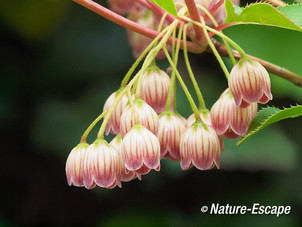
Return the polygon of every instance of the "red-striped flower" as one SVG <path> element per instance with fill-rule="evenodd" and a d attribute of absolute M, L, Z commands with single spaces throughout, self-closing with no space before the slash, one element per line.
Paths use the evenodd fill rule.
<path fill-rule="evenodd" d="M 96 185 L 106 188 L 113 188 L 118 185 L 121 188 L 120 175 L 120 160 L 119 153 L 110 145 L 104 140 L 97 140 L 88 147 L 84 160 L 84 184 L 87 189 L 91 189 Z"/>
<path fill-rule="evenodd" d="M 109 132 L 110 132 L 117 135 L 120 131 L 120 122 L 121 116 L 123 112 L 127 105 L 128 99 L 126 95 L 124 95 L 115 108 L 112 113 L 107 124 L 106 129 L 106 133 L 108 136 Z M 113 93 L 112 93 L 106 101 L 104 106 L 103 111 L 107 111 L 115 102 L 118 95 L 120 91 L 118 91 Z"/>
<path fill-rule="evenodd" d="M 185 131 L 185 127 L 183 119 L 178 115 L 172 112 L 165 112 L 160 115 L 159 120 L 159 124 L 158 137 L 161 147 L 161 157 L 166 157 L 171 159 L 172 160 L 178 160 L 180 159 L 179 148 L 179 144 L 181 136 L 184 132 Z"/>
<path fill-rule="evenodd" d="M 155 169 L 155 170 L 159 171 L 160 167 L 160 145 L 157 137 L 142 125 L 136 125 L 124 136 L 122 143 L 122 157 L 124 161 L 126 169 L 130 171 L 135 171 L 137 174 L 142 175 L 149 173 L 151 169 Z"/>
<path fill-rule="evenodd" d="M 135 101 L 134 99 L 134 107 L 138 116 L 140 124 L 144 126 L 154 134 L 157 135 L 158 131 L 158 116 L 156 113 L 144 100 L 140 99 L 136 99 Z M 124 111 L 121 117 L 120 126 L 120 131 L 123 138 L 130 130 L 135 124 L 135 117 L 131 105 L 128 105 L 126 109 Z"/>
<path fill-rule="evenodd" d="M 157 66 L 153 66 L 149 68 L 148 68 L 144 74 L 142 79 L 141 90 L 141 95 L 142 99 L 146 101 L 146 103 L 150 105 L 158 114 L 162 112 L 165 108 L 165 107 L 167 100 L 170 84 L 170 77 L 162 70 L 160 70 Z"/>
<path fill-rule="evenodd" d="M 234 98 L 236 105 L 241 107 L 245 107 L 249 106 L 252 102 L 266 103 L 272 99 L 271 88 L 270 90 L 271 85 L 269 76 L 266 70 L 259 62 L 248 59 L 242 59 L 234 66 L 230 74 L 229 79 L 229 87 L 232 94 Z"/>
<path fill-rule="evenodd" d="M 219 169 L 220 150 L 221 152 L 220 142 L 218 137 L 214 130 L 210 127 L 206 126 L 199 121 L 198 121 L 192 125 L 192 127 L 186 129 L 185 133 L 182 136 L 180 142 L 180 163 L 182 170 L 190 169 L 193 164 L 197 169 L 204 170 L 212 168 L 216 165 Z"/>
<path fill-rule="evenodd" d="M 67 179 L 69 186 L 73 185 L 76 186 L 80 186 L 78 187 L 84 186 L 83 179 L 83 161 L 86 150 L 89 145 L 86 143 L 80 143 L 79 145 L 74 148 L 73 148 L 68 157 L 66 163 L 66 173 Z"/>
<path fill-rule="evenodd" d="M 117 150 L 120 155 L 119 154 L 120 158 L 121 181 L 126 182 L 130 181 L 136 177 L 136 176 L 135 172 L 127 170 L 126 170 L 124 162 L 122 158 L 121 151 L 122 139 L 121 134 L 118 134 L 109 144 Z"/>
<path fill-rule="evenodd" d="M 211 115 L 212 126 L 218 135 L 223 135 L 228 138 L 233 139 L 237 138 L 239 136 L 244 136 L 246 133 L 250 124 L 255 116 L 257 112 L 257 103 L 253 103 L 245 108 L 237 107 L 233 97 L 229 90 L 230 89 L 226 89 L 220 97 L 212 107 L 210 117 Z"/>
<path fill-rule="evenodd" d="M 208 126 L 211 126 L 211 120 L 209 112 L 200 112 L 200 117 L 203 122 Z M 186 126 L 185 124 L 186 128 L 187 128 L 191 127 L 196 121 L 195 115 L 194 113 L 189 116 L 189 117 L 186 121 Z"/>

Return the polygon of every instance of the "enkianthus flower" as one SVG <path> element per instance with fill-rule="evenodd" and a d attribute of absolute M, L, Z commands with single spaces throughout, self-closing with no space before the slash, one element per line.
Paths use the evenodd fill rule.
<path fill-rule="evenodd" d="M 135 10 L 143 10 L 143 6 L 142 6 L 134 0 L 108 0 L 108 5 L 111 10 L 121 15 L 125 15 Z"/>
<path fill-rule="evenodd" d="M 119 153 L 110 145 L 106 141 L 102 139 L 98 139 L 92 144 L 88 148 L 84 160 L 84 184 L 87 189 L 91 189 L 96 185 L 106 188 L 113 188 L 118 185 L 121 188 L 120 175 L 120 160 Z"/>
<path fill-rule="evenodd" d="M 258 62 L 250 59 L 241 59 L 233 68 L 230 73 L 229 79 L 228 81 L 230 90 L 234 98 L 236 105 L 241 107 L 245 107 L 249 106 L 252 102 L 257 102 L 265 104 L 270 100 L 272 100 L 271 85 L 269 75 L 265 68 Z"/>
<path fill-rule="evenodd" d="M 234 139 L 240 136 L 244 136 L 246 133 L 251 123 L 257 112 L 257 103 L 253 103 L 245 108 L 237 107 L 235 103 L 234 99 L 229 89 L 226 89 L 220 97 L 212 107 L 210 116 L 212 121 L 212 126 L 218 135 L 223 135 L 230 139 Z"/>
<path fill-rule="evenodd" d="M 72 185 L 80 187 L 84 186 L 83 179 L 83 161 L 86 150 L 87 149 L 89 145 L 86 143 L 81 143 L 74 148 L 73 148 L 68 157 L 66 163 L 66 175 L 68 183 L 69 186 L 73 186 Z"/>
<path fill-rule="evenodd" d="M 220 141 L 213 128 L 207 126 L 200 121 L 195 122 L 190 128 L 187 128 L 185 132 L 182 136 L 180 142 L 180 164 L 182 169 L 185 170 L 191 168 L 193 164 L 197 169 L 204 170 L 211 169 L 216 165 L 219 169 L 220 150 L 221 152 Z"/>
<path fill-rule="evenodd" d="M 181 136 L 184 132 L 185 131 L 185 127 L 183 119 L 177 114 L 173 112 L 169 111 L 170 112 L 163 112 L 159 117 L 159 123 L 158 138 L 160 143 L 161 149 L 161 157 L 165 157 L 175 161 L 180 159 L 179 148 L 179 144 Z"/>
<path fill-rule="evenodd" d="M 126 170 L 124 162 L 122 158 L 121 151 L 122 139 L 121 134 L 118 134 L 117 136 L 113 138 L 113 139 L 109 144 L 117 150 L 120 155 L 119 154 L 120 159 L 121 181 L 126 182 L 130 181 L 136 177 L 136 176 L 135 172 L 127 170 Z"/>
<path fill-rule="evenodd" d="M 120 131 L 120 122 L 121 116 L 128 103 L 128 99 L 126 95 L 124 95 L 115 108 L 112 113 L 107 124 L 106 129 L 106 135 L 110 134 L 108 133 L 110 132 L 117 135 Z M 118 91 L 113 93 L 112 93 L 106 101 L 104 105 L 103 111 L 107 111 L 115 102 L 118 95 L 120 91 Z"/>
<path fill-rule="evenodd" d="M 138 123 L 136 120 L 139 120 L 139 124 L 143 125 L 144 126 L 154 134 L 157 135 L 158 131 L 158 116 L 154 110 L 143 100 L 138 98 L 134 100 L 134 107 L 136 111 L 138 119 L 135 119 L 135 114 L 134 114 L 130 104 L 127 107 L 124 111 L 121 117 L 120 126 L 120 131 L 123 138 L 137 122 Z"/>
<path fill-rule="evenodd" d="M 122 141 L 122 157 L 124 161 L 127 170 L 136 172 L 137 174 L 142 175 L 149 173 L 151 169 L 160 170 L 160 145 L 157 137 L 142 125 L 135 125 L 125 136 Z"/>
<path fill-rule="evenodd" d="M 146 103 L 150 105 L 158 114 L 162 112 L 165 108 L 166 103 L 167 101 L 170 84 L 170 77 L 167 75 L 168 74 L 156 66 L 150 66 L 146 71 L 143 76 L 142 80 L 141 89 L 141 98 L 146 101 Z"/>
<path fill-rule="evenodd" d="M 200 117 L 203 122 L 208 126 L 211 126 L 211 120 L 210 115 L 208 111 L 203 111 L 205 112 L 200 112 Z M 186 125 L 185 123 L 186 128 L 188 128 L 192 126 L 196 121 L 195 115 L 193 112 L 193 115 L 192 113 L 186 121 Z"/>
<path fill-rule="evenodd" d="M 144 27 L 156 30 L 158 26 L 160 21 L 157 17 L 151 10 L 147 9 L 143 10 L 132 10 L 130 14 L 128 15 L 128 19 L 129 19 Z M 129 30 L 127 30 L 129 43 L 132 48 L 132 52 L 135 58 L 138 58 L 141 54 L 152 41 L 152 39 L 133 31 Z M 165 54 L 161 49 L 157 54 L 156 58 L 159 59 L 165 58 Z M 167 26 L 166 22 L 163 27 Z M 168 46 L 168 49 L 170 49 L 170 46 Z"/>

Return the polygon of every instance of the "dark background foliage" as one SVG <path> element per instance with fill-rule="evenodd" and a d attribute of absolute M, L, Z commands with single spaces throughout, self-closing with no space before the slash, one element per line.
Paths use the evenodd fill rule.
<path fill-rule="evenodd" d="M 193 169 L 181 172 L 179 164 L 164 160 L 160 172 L 153 171 L 140 181 L 136 180 L 124 184 L 122 189 L 117 188 L 110 190 L 98 188 L 90 190 L 68 186 L 65 177 L 65 161 L 71 149 L 76 146 L 82 133 L 100 112 L 107 97 L 118 88 L 120 82 L 134 60 L 127 42 L 127 36 L 124 29 L 67 0 L 17 0 L 0 2 L 0 52 L 1 66 L 0 113 L 1 135 L 0 170 L 1 187 L 0 200 L 0 226 L 31 225 L 88 225 L 111 226 L 187 226 L 205 225 L 226 226 L 302 226 L 302 155 L 302 129 L 301 118 L 287 120 L 271 126 L 254 136 L 238 150 L 234 141 L 225 140 L 225 150 L 221 156 L 221 170 L 200 171 Z M 301 33 L 276 28 L 247 25 L 230 28 L 225 32 L 236 41 L 249 53 L 288 68 L 302 76 L 301 59 Z M 208 53 L 198 55 L 190 55 L 192 66 L 209 107 L 213 104 L 227 85 L 222 72 L 214 57 Z M 292 209 L 290 215 L 283 215 L 278 218 L 272 215 L 210 215 L 199 212 L 201 207 L 213 203 L 250 206 L 254 203 L 265 205 L 290 205 Z M 302 90 L 271 74 L 274 100 L 267 105 L 280 107 L 301 104 Z M 191 114 L 183 94 L 179 88 L 178 107 L 180 113 L 187 117 Z M 181 58 L 180 69 L 186 81 L 190 84 Z M 164 69 L 168 66 L 165 60 L 157 63 Z M 93 130 L 89 142 L 93 141 L 97 131 Z"/>

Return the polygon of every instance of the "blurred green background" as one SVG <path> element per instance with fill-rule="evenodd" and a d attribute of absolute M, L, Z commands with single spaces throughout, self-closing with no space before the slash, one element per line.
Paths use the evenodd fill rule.
<path fill-rule="evenodd" d="M 186 171 L 181 171 L 179 163 L 163 160 L 160 172 L 151 171 L 142 181 L 136 180 L 124 184 L 122 189 L 116 188 L 111 190 L 98 188 L 89 191 L 83 188 L 68 187 L 65 176 L 65 161 L 70 151 L 78 142 L 85 129 L 99 114 L 107 97 L 118 88 L 121 80 L 134 61 L 127 40 L 127 35 L 124 29 L 106 20 L 71 1 L 65 0 L 17 0 L 13 1 L 0 1 L 0 44 L 1 68 L 0 111 L 1 137 L 0 168 L 1 189 L 0 198 L 0 226 L 33 225 L 154 226 L 302 226 L 302 118 L 296 118 L 280 122 L 265 129 L 246 142 L 239 150 L 236 146 L 236 141 L 225 140 L 225 150 L 221 156 L 221 170 L 200 171 L 193 169 Z M 248 53 L 280 65 L 302 76 L 302 33 L 276 28 L 248 25 L 229 28 L 225 32 L 243 47 Z M 227 86 L 225 78 L 214 57 L 208 53 L 198 55 L 190 55 L 192 65 L 209 108 Z M 290 205 L 292 209 L 291 214 L 278 217 L 271 215 L 210 215 L 199 212 L 201 207 L 213 203 L 250 206 L 254 203 L 265 205 Z M 302 104 L 302 90 L 282 79 L 271 75 L 274 100 L 267 105 L 279 107 Z M 179 112 L 186 117 L 190 116 L 189 106 L 180 88 L 177 101 Z M 181 55 L 179 69 L 192 90 Z M 165 70 L 168 66 L 167 62 L 159 60 L 158 64 Z M 94 140 L 97 130 L 93 130 L 89 142 Z M 105 1 L 98 1 L 105 5 Z"/>

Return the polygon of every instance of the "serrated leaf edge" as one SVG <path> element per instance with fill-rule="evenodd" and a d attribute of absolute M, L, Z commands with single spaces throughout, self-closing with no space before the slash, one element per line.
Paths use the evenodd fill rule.
<path fill-rule="evenodd" d="M 254 129 L 255 130 L 251 131 L 242 138 L 237 144 L 238 147 L 240 147 L 242 143 L 252 135 L 261 129 L 261 128 L 265 122 L 266 122 L 272 117 L 276 114 L 277 114 L 288 109 L 291 109 L 293 107 L 302 107 L 301 105 L 297 104 L 294 106 L 291 105 L 291 106 L 287 108 L 283 107 L 283 109 L 278 109 L 280 110 L 270 115 L 261 122 L 260 122 L 259 126 Z M 262 108 L 259 112 L 258 110 L 258 113 L 265 109 L 265 108 L 269 108 L 270 107 L 266 107 Z M 274 107 L 273 105 L 272 107 Z"/>

